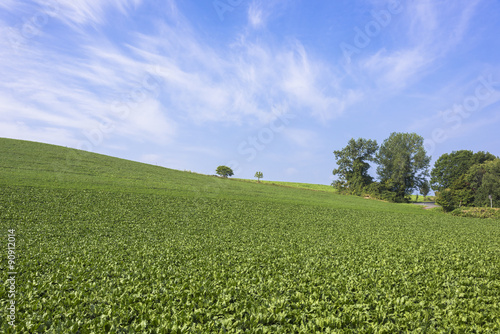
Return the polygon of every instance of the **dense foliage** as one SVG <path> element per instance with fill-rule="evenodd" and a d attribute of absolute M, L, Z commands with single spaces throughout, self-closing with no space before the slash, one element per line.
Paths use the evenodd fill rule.
<path fill-rule="evenodd" d="M 231 168 L 226 166 L 220 165 L 222 166 L 218 166 L 216 170 L 216 174 L 218 175 L 226 178 L 230 176 L 234 175 L 234 174 Z"/>
<path fill-rule="evenodd" d="M 315 333 L 392 333 L 407 332 L 494 333 L 500 331 L 500 237 L 500 225 L 495 221 L 446 216 L 407 205 L 398 205 L 321 191 L 314 191 L 198 175 L 45 145 L 0 140 L 0 186 L 0 231 L 16 230 L 19 261 L 16 265 L 19 273 L 16 333 Z M 0 292 L 0 308 L 5 311 L 8 301 L 3 288 Z M 14 333 L 2 317 L 0 332 Z M 0 270 L 6 273 L 7 259 L 1 256 Z"/>
<path fill-rule="evenodd" d="M 430 159 L 426 154 L 423 143 L 423 138 L 415 133 L 392 133 L 379 148 L 376 141 L 368 140 L 361 138 L 357 140 L 351 139 L 346 147 L 339 151 L 334 151 L 338 167 L 332 171 L 339 178 L 331 184 L 342 193 L 361 195 L 366 195 L 395 202 L 409 202 L 413 190 L 419 190 L 426 181 Z M 377 172 L 380 182 L 373 182 L 373 178 L 368 173 L 370 166 L 366 161 L 372 161 L 378 163 Z"/>
<path fill-rule="evenodd" d="M 377 161 L 379 165 L 377 171 L 381 184 L 394 195 L 394 200 L 399 202 L 409 198 L 411 192 L 419 187 L 428 175 L 428 169 L 430 161 L 430 157 L 426 155 L 423 143 L 424 139 L 420 136 L 414 133 L 392 133 L 389 138 L 384 141 L 377 154 Z"/>
<path fill-rule="evenodd" d="M 431 186 L 434 191 L 441 191 L 452 186 L 453 183 L 458 180 L 461 176 L 466 174 L 473 165 L 485 163 L 485 162 L 494 160 L 496 157 L 488 152 L 481 152 L 474 153 L 468 150 L 461 150 L 450 153 L 446 153 L 440 156 L 435 163 L 431 173 Z"/>
<path fill-rule="evenodd" d="M 434 180 L 436 182 L 436 175 L 441 175 L 436 200 L 446 211 L 451 211 L 456 208 L 473 206 L 477 207 L 488 206 L 492 205 L 496 207 L 500 206 L 500 159 L 491 159 L 495 157 L 488 153 L 480 152 L 473 154 L 469 151 L 461 151 L 443 155 L 438 160 L 433 170 Z M 444 174 L 452 180 L 451 182 L 442 178 Z M 466 162 L 462 161 L 461 158 L 471 159 Z M 446 164 L 448 164 L 447 168 L 442 167 Z M 492 197 L 491 202 L 488 196 Z M 464 168 L 468 166 L 468 170 Z M 446 173 L 442 172 L 446 169 Z"/>
<path fill-rule="evenodd" d="M 372 183 L 373 179 L 368 173 L 370 166 L 367 161 L 375 161 L 375 154 L 378 149 L 378 145 L 376 141 L 360 138 L 356 140 L 351 139 L 345 148 L 333 152 L 337 161 L 338 168 L 333 170 L 333 174 L 339 176 L 339 178 L 334 184 L 335 188 L 344 193 L 354 194 L 359 195 L 363 192 L 364 188 Z"/>

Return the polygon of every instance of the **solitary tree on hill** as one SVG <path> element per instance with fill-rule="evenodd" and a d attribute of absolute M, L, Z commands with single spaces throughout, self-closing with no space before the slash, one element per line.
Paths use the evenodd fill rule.
<path fill-rule="evenodd" d="M 222 165 L 217 167 L 216 172 L 218 175 L 223 177 L 226 178 L 230 176 L 234 175 L 234 174 L 231 168 L 230 168 L 226 166 Z"/>

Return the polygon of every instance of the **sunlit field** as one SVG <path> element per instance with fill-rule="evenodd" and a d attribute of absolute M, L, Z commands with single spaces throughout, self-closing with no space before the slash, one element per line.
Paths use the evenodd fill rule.
<path fill-rule="evenodd" d="M 1 268 L 5 278 L 9 265 L 6 255 L 8 230 L 15 230 L 16 248 L 16 333 L 25 333 L 390 333 L 406 332 L 429 333 L 495 333 L 500 331 L 500 227 L 498 220 L 455 217 L 408 204 L 394 204 L 337 194 L 321 187 L 309 186 L 316 191 L 294 187 L 220 178 L 173 170 L 45 144 L 0 139 L 0 225 L 4 242 Z M 14 332 L 7 322 L 8 284 L 0 293 L 2 332 Z"/>

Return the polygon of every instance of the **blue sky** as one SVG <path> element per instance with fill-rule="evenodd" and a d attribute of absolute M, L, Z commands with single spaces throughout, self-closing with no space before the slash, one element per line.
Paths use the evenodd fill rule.
<path fill-rule="evenodd" d="M 415 132 L 424 137 L 433 162 L 442 154 L 461 149 L 484 150 L 500 156 L 500 20 L 500 3 L 494 0 L 414 1 L 342 0 L 338 1 L 174 0 L 158 1 L 80 0 L 34 1 L 3 0 L 0 5 L 0 137 L 40 141 L 178 169 L 214 175 L 217 165 L 230 165 L 238 178 L 253 178 L 256 171 L 262 171 L 266 180 L 275 180 L 330 184 L 335 163 L 333 151 L 344 147 L 350 138 L 370 138 L 382 143 L 392 132 Z"/>

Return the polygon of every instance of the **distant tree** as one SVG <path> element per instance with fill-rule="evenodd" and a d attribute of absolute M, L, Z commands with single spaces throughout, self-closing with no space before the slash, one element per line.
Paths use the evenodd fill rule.
<path fill-rule="evenodd" d="M 426 198 L 428 194 L 430 191 L 430 185 L 428 180 L 427 179 L 420 183 L 419 190 L 423 197 L 424 197 L 424 201 L 426 201 Z M 417 198 L 418 200 L 418 197 Z"/>
<path fill-rule="evenodd" d="M 333 152 L 337 161 L 338 168 L 333 170 L 333 174 L 339 176 L 338 180 L 334 181 L 333 185 L 340 190 L 355 194 L 360 194 L 364 187 L 373 182 L 373 178 L 368 173 L 370 166 L 366 161 L 374 161 L 376 152 L 378 149 L 377 141 L 360 138 L 356 140 L 354 138 L 349 141 L 347 146 L 340 150 Z"/>
<path fill-rule="evenodd" d="M 476 164 L 481 164 L 485 162 L 494 160 L 496 157 L 490 153 L 481 151 L 474 154 L 472 151 L 466 150 L 460 150 L 458 151 L 454 151 L 449 154 L 446 153 L 440 156 L 434 165 L 434 167 L 431 172 L 431 188 L 436 191 L 440 191 L 447 188 L 450 188 L 453 183 L 462 175 L 466 174 L 471 167 Z"/>
<path fill-rule="evenodd" d="M 258 178 L 258 182 L 260 182 L 260 179 L 263 178 L 263 173 L 259 171 L 255 173 L 254 177 Z"/>
<path fill-rule="evenodd" d="M 398 202 L 408 201 L 412 191 L 416 189 L 428 175 L 428 169 L 430 161 L 430 157 L 426 155 L 423 143 L 423 138 L 415 133 L 392 133 L 389 138 L 385 140 L 381 146 L 377 155 L 377 161 L 379 164 L 377 170 L 382 186 L 391 193 L 391 200 Z"/>
<path fill-rule="evenodd" d="M 230 176 L 234 175 L 232 169 L 226 166 L 225 166 L 222 165 L 217 167 L 216 172 L 218 175 L 223 177 L 226 178 Z"/>

